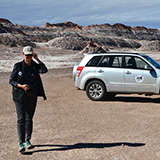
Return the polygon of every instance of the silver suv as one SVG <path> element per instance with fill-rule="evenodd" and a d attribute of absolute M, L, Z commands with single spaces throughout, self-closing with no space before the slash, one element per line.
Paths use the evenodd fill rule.
<path fill-rule="evenodd" d="M 135 53 L 115 52 L 109 52 L 107 53 L 96 53 L 86 54 L 82 60 L 79 65 L 74 66 L 73 71 L 73 75 L 75 82 L 76 87 L 81 90 L 85 90 L 87 95 L 91 100 L 95 101 L 102 100 L 106 98 L 112 97 L 119 93 L 135 93 L 148 95 L 159 94 L 160 92 L 160 64 L 150 57 L 146 55 L 142 54 Z"/>

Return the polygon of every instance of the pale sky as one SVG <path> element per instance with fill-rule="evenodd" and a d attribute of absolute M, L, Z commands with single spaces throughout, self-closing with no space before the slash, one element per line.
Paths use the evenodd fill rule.
<path fill-rule="evenodd" d="M 144 26 L 148 28 L 155 28 L 160 29 L 160 0 L 112 0 L 114 1 L 108 0 L 0 0 L 0 18 L 5 18 L 10 20 L 13 24 L 30 25 L 41 26 L 47 22 L 53 24 L 58 23 L 62 23 L 66 21 L 71 21 L 80 25 L 85 26 L 93 24 L 101 24 L 108 23 L 112 25 L 116 23 L 121 23 L 125 25 L 133 27 L 136 26 Z"/>

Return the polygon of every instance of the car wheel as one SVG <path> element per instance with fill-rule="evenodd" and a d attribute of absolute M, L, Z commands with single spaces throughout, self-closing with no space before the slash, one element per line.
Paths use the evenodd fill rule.
<path fill-rule="evenodd" d="M 106 95 L 106 90 L 104 85 L 101 81 L 95 80 L 90 82 L 87 84 L 86 91 L 86 93 L 89 99 L 93 100 L 94 101 L 104 100 L 104 99 Z"/>

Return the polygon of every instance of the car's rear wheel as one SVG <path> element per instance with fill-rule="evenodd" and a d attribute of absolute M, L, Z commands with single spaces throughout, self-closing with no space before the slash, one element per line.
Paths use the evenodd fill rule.
<path fill-rule="evenodd" d="M 93 100 L 94 101 L 104 100 L 104 99 L 106 96 L 106 90 L 104 85 L 101 81 L 95 80 L 92 81 L 87 84 L 86 91 L 86 93 L 89 99 Z"/>

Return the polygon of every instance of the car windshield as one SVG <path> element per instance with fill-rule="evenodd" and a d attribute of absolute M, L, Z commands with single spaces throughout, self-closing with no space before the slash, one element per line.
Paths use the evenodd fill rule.
<path fill-rule="evenodd" d="M 160 69 L 160 64 L 156 61 L 150 57 L 145 55 L 143 57 L 148 61 L 155 67 L 159 69 Z"/>

